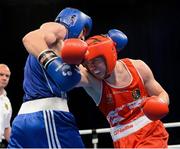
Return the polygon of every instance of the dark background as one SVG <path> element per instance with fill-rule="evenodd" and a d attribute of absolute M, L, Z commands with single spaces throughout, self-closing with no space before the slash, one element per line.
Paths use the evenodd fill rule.
<path fill-rule="evenodd" d="M 119 58 L 129 57 L 135 59 L 142 59 L 148 64 L 154 73 L 155 77 L 169 94 L 171 103 L 170 104 L 170 114 L 161 120 L 164 122 L 173 122 L 180 121 L 180 116 L 178 108 L 180 106 L 179 95 L 179 85 L 180 81 L 179 72 L 179 58 L 180 40 L 179 36 L 180 32 L 180 6 L 177 0 L 166 1 L 156 0 L 157 1 L 148 0 L 144 1 L 140 0 L 111 0 L 107 1 L 103 0 L 26 0 L 0 0 L 0 63 L 5 63 L 10 67 L 12 74 L 10 82 L 7 88 L 8 95 L 11 100 L 13 111 L 13 118 L 17 113 L 22 101 L 23 92 L 22 88 L 23 72 L 25 61 L 28 54 L 24 48 L 21 41 L 23 36 L 30 31 L 36 29 L 43 23 L 49 21 L 53 21 L 59 11 L 66 7 L 73 7 L 77 8 L 91 16 L 93 20 L 93 29 L 91 35 L 106 33 L 109 29 L 116 28 L 122 30 L 128 37 L 129 41 L 124 51 L 119 53 Z M 79 129 L 101 128 L 108 127 L 108 125 L 105 119 L 98 110 L 93 102 L 83 89 L 75 89 L 69 93 L 69 103 L 70 109 L 75 116 L 78 124 Z M 170 134 L 169 144 L 180 144 L 180 128 L 169 128 L 167 129 Z M 100 134 L 98 147 L 112 147 L 111 139 L 109 134 Z M 92 147 L 91 136 L 85 135 L 83 139 L 87 147 Z"/>

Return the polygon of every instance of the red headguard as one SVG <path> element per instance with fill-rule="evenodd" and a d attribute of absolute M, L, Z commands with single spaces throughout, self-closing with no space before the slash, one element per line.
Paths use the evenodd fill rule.
<path fill-rule="evenodd" d="M 111 38 L 108 37 L 103 35 L 97 35 L 92 37 L 91 37 L 88 39 L 86 41 L 88 45 L 88 49 L 86 53 L 85 58 L 84 60 L 87 61 L 94 59 L 94 58 L 102 56 L 104 59 L 106 63 L 107 69 L 105 77 L 109 76 L 113 71 L 115 67 L 117 59 L 117 54 L 116 50 L 115 45 Z"/>

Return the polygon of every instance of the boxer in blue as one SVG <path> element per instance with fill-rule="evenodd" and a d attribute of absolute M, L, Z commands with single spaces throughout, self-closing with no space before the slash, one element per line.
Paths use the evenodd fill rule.
<path fill-rule="evenodd" d="M 66 92 L 75 86 L 80 81 L 81 77 L 79 71 L 75 66 L 64 63 L 60 57 L 57 57 L 55 53 L 60 49 L 63 40 L 69 38 L 77 38 L 84 39 L 88 35 L 91 30 L 92 24 L 91 18 L 77 9 L 71 8 L 64 8 L 59 14 L 55 20 L 55 22 L 49 22 L 45 23 L 38 29 L 27 34 L 23 39 L 23 43 L 27 50 L 33 48 L 33 42 L 36 42 L 43 49 L 47 49 L 37 57 L 33 56 L 35 53 L 29 55 L 27 59 L 24 71 L 24 80 L 23 85 L 24 93 L 23 103 L 18 114 L 15 118 L 12 125 L 12 131 L 9 143 L 7 148 L 84 148 L 84 146 L 77 127 L 74 116 L 70 113 L 68 108 Z M 38 50 L 34 52 L 38 52 Z"/>

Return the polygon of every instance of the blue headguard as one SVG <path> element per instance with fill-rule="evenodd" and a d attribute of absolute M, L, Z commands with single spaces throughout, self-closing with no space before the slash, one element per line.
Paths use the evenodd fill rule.
<path fill-rule="evenodd" d="M 62 24 L 66 26 L 64 27 L 66 27 L 68 31 L 68 36 L 67 34 L 66 38 L 76 38 L 80 35 L 81 31 L 85 28 L 86 30 L 86 34 L 85 36 L 89 35 L 90 32 L 92 27 L 92 19 L 84 13 L 79 10 L 74 8 L 68 8 L 70 7 L 63 9 L 58 15 L 55 20 L 55 22 L 61 23 Z"/>

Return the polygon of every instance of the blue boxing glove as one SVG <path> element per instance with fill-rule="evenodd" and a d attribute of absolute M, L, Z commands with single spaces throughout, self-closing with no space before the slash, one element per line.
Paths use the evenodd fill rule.
<path fill-rule="evenodd" d="M 62 59 L 55 54 L 53 50 L 47 49 L 48 50 L 44 50 L 39 56 L 38 59 L 41 64 L 45 69 L 48 74 L 55 83 L 60 87 L 62 91 L 68 91 L 70 90 L 78 84 L 81 79 L 81 75 L 78 68 L 74 65 L 70 65 L 66 63 L 64 63 Z"/>
<path fill-rule="evenodd" d="M 109 36 L 116 44 L 116 48 L 118 51 L 118 52 L 122 50 L 127 44 L 128 43 L 128 39 L 126 35 L 121 31 L 116 29 L 112 29 L 108 31 L 107 36 Z"/>
<path fill-rule="evenodd" d="M 67 28 L 68 32 L 67 36 L 66 34 L 66 39 L 69 38 L 78 38 L 83 29 L 85 28 L 86 32 L 86 34 L 85 36 L 89 35 L 90 32 L 92 27 L 92 20 L 89 16 L 77 9 L 71 8 L 68 7 L 68 8 L 63 9 L 58 15 L 55 20 L 55 22 L 61 23 L 62 24 Z"/>

